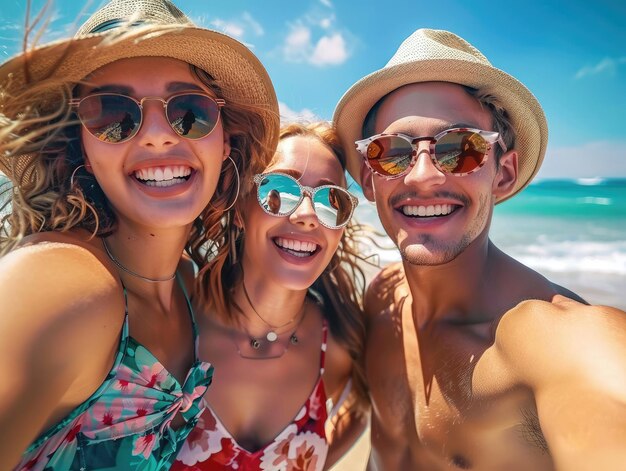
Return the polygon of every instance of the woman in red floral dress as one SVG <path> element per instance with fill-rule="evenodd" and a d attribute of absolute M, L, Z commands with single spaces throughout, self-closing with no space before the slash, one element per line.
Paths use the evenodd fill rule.
<path fill-rule="evenodd" d="M 206 409 L 178 455 L 173 470 L 322 470 L 334 463 L 358 437 L 366 422 L 366 395 L 360 359 L 365 331 L 360 302 L 364 280 L 356 245 L 357 226 L 349 222 L 358 200 L 345 189 L 345 159 L 334 131 L 325 123 L 306 126 L 293 124 L 282 129 L 278 150 L 271 164 L 249 182 L 241 183 L 242 196 L 233 219 L 224 226 L 223 243 L 212 264 L 200 273 L 203 315 L 198 315 L 200 328 L 200 356 L 215 365 L 215 383 L 204 397 Z"/>

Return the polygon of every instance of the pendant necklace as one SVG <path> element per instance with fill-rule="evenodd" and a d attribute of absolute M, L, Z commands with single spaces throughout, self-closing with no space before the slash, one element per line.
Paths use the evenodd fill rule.
<path fill-rule="evenodd" d="M 242 282 L 243 291 L 247 301 L 255 315 L 270 329 L 266 334 L 265 337 L 268 342 L 275 342 L 278 338 L 278 334 L 276 331 L 294 322 L 294 321 L 301 313 L 304 309 L 306 303 L 306 299 L 301 310 L 292 318 L 288 321 L 278 326 L 275 326 L 266 321 L 257 311 L 254 306 L 248 293 L 244 282 Z M 253 341 L 259 341 L 253 338 Z M 297 338 L 296 341 L 297 344 Z"/>
<path fill-rule="evenodd" d="M 258 360 L 265 359 L 273 359 L 282 357 L 287 350 L 292 345 L 297 345 L 299 342 L 297 331 L 306 315 L 306 309 L 309 299 L 305 299 L 303 306 L 300 312 L 301 314 L 293 330 L 280 334 L 276 334 L 277 338 L 273 340 L 269 340 L 267 335 L 264 337 L 253 337 L 244 327 L 244 332 L 238 331 L 233 331 L 231 337 L 239 355 L 241 358 Z M 284 340 L 279 339 L 284 335 Z"/>

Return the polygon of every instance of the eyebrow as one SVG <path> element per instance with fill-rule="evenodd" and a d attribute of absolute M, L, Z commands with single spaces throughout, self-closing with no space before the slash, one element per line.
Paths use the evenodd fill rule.
<path fill-rule="evenodd" d="M 117 93 L 127 95 L 131 94 L 133 89 L 131 87 L 120 85 L 112 84 L 104 85 L 92 88 L 86 90 L 85 94 L 102 93 Z"/>
<path fill-rule="evenodd" d="M 475 123 L 457 122 L 456 123 L 444 124 L 436 128 L 432 132 L 432 136 L 438 135 L 440 133 L 451 129 L 460 128 L 483 129 Z M 414 138 L 417 137 L 426 137 L 413 135 L 411 131 L 408 131 L 408 129 L 401 128 L 399 129 L 394 129 L 391 131 L 385 131 L 380 134 L 387 135 L 397 133 L 405 134 Z M 489 131 L 489 129 L 485 129 L 485 130 Z"/>
<path fill-rule="evenodd" d="M 108 84 L 93 88 L 87 91 L 87 94 L 100 93 L 117 93 L 127 95 L 132 95 L 134 92 L 134 88 L 128 86 L 116 84 Z M 169 82 L 166 87 L 166 92 L 174 92 L 190 90 L 193 91 L 205 91 L 199 85 L 187 82 Z"/>
<path fill-rule="evenodd" d="M 198 85 L 194 83 L 184 82 L 170 82 L 167 86 L 167 91 L 174 92 L 178 91 L 185 90 L 204 91 L 204 89 Z"/>
<path fill-rule="evenodd" d="M 479 125 L 462 122 L 455 122 L 457 123 L 445 124 L 438 127 L 433 130 L 433 135 L 436 135 L 440 133 L 451 129 L 462 128 L 466 128 L 481 129 Z M 412 136 L 415 137 L 417 136 Z"/>
<path fill-rule="evenodd" d="M 291 169 L 276 168 L 271 171 L 278 172 L 290 175 L 291 176 L 298 180 L 302 177 L 302 173 Z M 328 179 L 323 178 L 319 180 L 315 186 L 332 185 L 337 186 L 341 186 L 341 184 L 332 181 Z M 302 185 L 305 186 L 307 185 Z"/>
<path fill-rule="evenodd" d="M 482 129 L 477 124 L 473 124 L 460 122 L 459 123 L 455 123 L 449 126 L 446 126 L 442 128 L 440 132 L 445 130 L 457 128 L 467 128 Z"/>

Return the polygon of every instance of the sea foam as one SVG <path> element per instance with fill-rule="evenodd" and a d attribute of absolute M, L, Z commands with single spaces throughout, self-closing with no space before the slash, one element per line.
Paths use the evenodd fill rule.
<path fill-rule="evenodd" d="M 508 247 L 507 253 L 532 268 L 539 270 L 547 270 L 555 272 L 588 272 L 621 275 L 626 275 L 626 242 L 622 241 L 599 242 L 585 241 L 561 241 L 559 242 L 544 242 L 540 244 L 521 245 Z"/>

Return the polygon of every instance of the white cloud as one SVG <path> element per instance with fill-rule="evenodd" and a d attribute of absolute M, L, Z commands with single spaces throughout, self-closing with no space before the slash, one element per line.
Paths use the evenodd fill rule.
<path fill-rule="evenodd" d="M 289 106 L 282 102 L 279 102 L 279 108 L 281 124 L 285 123 L 294 122 L 310 122 L 319 121 L 320 119 L 314 112 L 306 108 L 304 108 L 298 111 L 292 110 Z"/>
<path fill-rule="evenodd" d="M 588 76 L 596 75 L 601 74 L 608 74 L 612 76 L 616 74 L 618 65 L 626 63 L 626 56 L 616 58 L 605 58 L 595 65 L 591 66 L 586 66 L 582 68 L 575 74 L 575 78 L 578 79 Z"/>
<path fill-rule="evenodd" d="M 305 61 L 311 47 L 311 32 L 309 28 L 301 24 L 298 24 L 291 26 L 291 30 L 287 36 L 283 48 L 284 56 L 286 60 L 294 62 L 301 62 Z"/>
<path fill-rule="evenodd" d="M 283 55 L 286 60 L 292 62 L 306 62 L 316 66 L 338 65 L 344 63 L 349 56 L 346 41 L 341 33 L 337 32 L 325 35 L 318 39 L 314 45 L 313 41 L 311 28 L 299 22 L 291 26 L 291 30 L 287 36 L 283 48 Z"/>
<path fill-rule="evenodd" d="M 242 14 L 242 18 L 245 23 L 249 25 L 253 32 L 256 36 L 260 36 L 264 35 L 264 30 L 259 22 L 254 19 L 247 11 Z"/>
<path fill-rule="evenodd" d="M 590 142 L 576 146 L 552 148 L 548 147 L 544 161 L 537 177 L 542 178 L 580 178 L 603 177 L 626 177 L 626 140 L 607 140 Z"/>
<path fill-rule="evenodd" d="M 329 29 L 332 25 L 336 18 L 334 14 L 332 14 L 332 15 L 324 17 L 319 20 L 319 26 L 324 29 Z"/>
<path fill-rule="evenodd" d="M 241 25 L 234 22 L 229 22 L 218 18 L 210 22 L 215 29 L 235 38 L 239 39 L 243 38 L 245 31 Z"/>
<path fill-rule="evenodd" d="M 225 20 L 220 18 L 216 18 L 210 21 L 210 25 L 217 30 L 235 38 L 241 40 L 248 35 L 259 37 L 264 35 L 264 30 L 260 23 L 253 18 L 248 12 L 243 12 L 238 19 Z"/>
<path fill-rule="evenodd" d="M 352 33 L 338 22 L 332 0 L 319 0 L 320 4 L 312 5 L 307 12 L 291 22 L 287 23 L 288 31 L 283 42 L 280 46 L 283 58 L 288 62 L 307 63 L 316 67 L 336 66 L 344 63 L 350 57 L 356 39 Z"/>
<path fill-rule="evenodd" d="M 327 65 L 337 65 L 343 63 L 348 57 L 345 40 L 340 33 L 335 33 L 331 36 L 324 36 L 319 40 L 311 57 L 310 62 L 313 64 L 322 66 Z"/>

